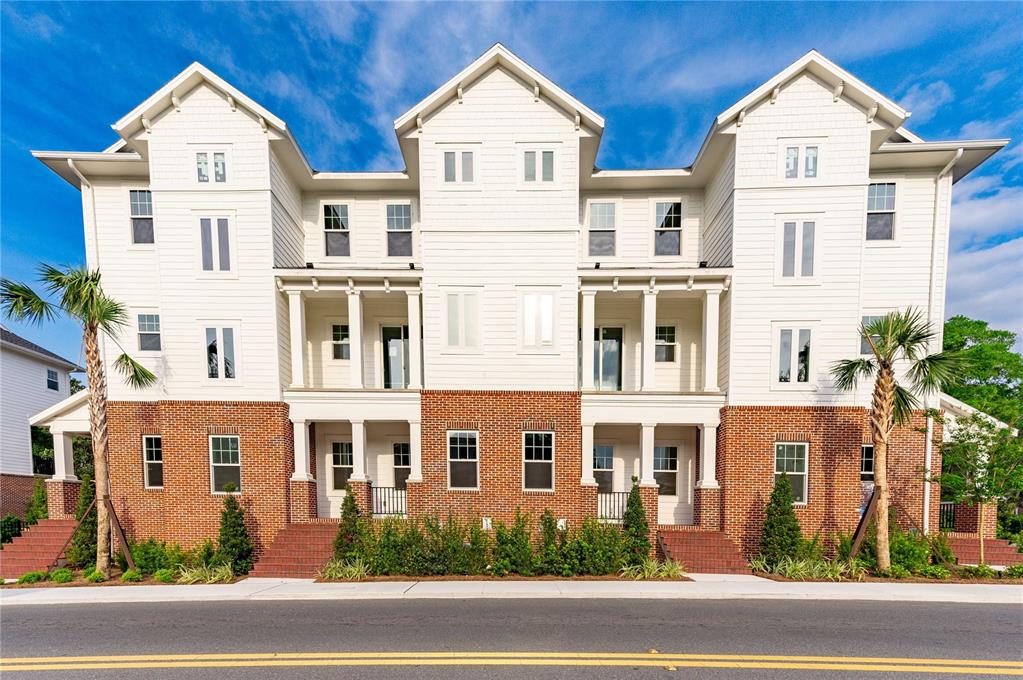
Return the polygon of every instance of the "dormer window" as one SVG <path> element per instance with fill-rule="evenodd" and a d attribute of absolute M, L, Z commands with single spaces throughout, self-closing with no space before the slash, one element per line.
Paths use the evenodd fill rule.
<path fill-rule="evenodd" d="M 819 175 L 819 165 L 821 144 L 819 140 L 805 142 L 796 140 L 781 140 L 780 149 L 783 160 L 783 178 L 788 179 L 816 179 Z"/>
<path fill-rule="evenodd" d="M 226 183 L 226 153 L 222 151 L 202 151 L 196 153 L 196 161 L 197 179 L 199 183 L 210 183 L 210 164 L 212 161 L 213 177 L 215 183 Z"/>

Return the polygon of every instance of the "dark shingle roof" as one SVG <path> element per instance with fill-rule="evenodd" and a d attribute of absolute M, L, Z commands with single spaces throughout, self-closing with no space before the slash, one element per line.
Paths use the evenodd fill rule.
<path fill-rule="evenodd" d="M 45 348 L 23 338 L 10 331 L 6 328 L 0 327 L 0 340 L 5 343 L 9 344 L 52 359 L 70 367 L 74 367 L 74 370 L 80 370 L 76 364 Z"/>

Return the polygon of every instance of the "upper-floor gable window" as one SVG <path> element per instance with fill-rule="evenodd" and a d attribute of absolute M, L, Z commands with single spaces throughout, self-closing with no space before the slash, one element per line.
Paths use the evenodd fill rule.
<path fill-rule="evenodd" d="M 478 350 L 480 345 L 480 293 L 472 291 L 452 291 L 445 294 L 446 314 L 446 347 L 451 350 L 471 351 Z"/>
<path fill-rule="evenodd" d="M 802 143 L 789 140 L 782 140 L 782 149 L 784 164 L 783 174 L 785 179 L 816 179 L 819 175 L 820 152 L 821 147 L 819 142 Z"/>
<path fill-rule="evenodd" d="M 590 202 L 589 210 L 588 252 L 590 256 L 615 256 L 616 203 L 612 202 Z"/>
<path fill-rule="evenodd" d="M 812 220 L 798 219 L 784 219 L 782 226 L 782 242 L 781 275 L 783 279 L 808 279 L 814 277 L 814 257 L 816 222 Z"/>
<path fill-rule="evenodd" d="M 129 195 L 131 227 L 133 244 L 155 244 L 155 239 L 151 192 L 147 190 L 130 190 Z"/>
<path fill-rule="evenodd" d="M 57 371 L 53 369 L 47 369 L 46 376 L 46 388 L 53 391 L 59 391 L 60 387 L 59 382 L 59 375 Z"/>
<path fill-rule="evenodd" d="M 212 162 L 213 178 L 214 183 L 225 183 L 227 180 L 227 163 L 226 152 L 222 151 L 199 151 L 195 153 L 197 178 L 199 183 L 209 183 L 211 178 L 210 175 L 210 166 Z"/>
<path fill-rule="evenodd" d="M 387 256 L 399 256 L 412 257 L 412 209 L 410 203 L 400 203 L 396 204 L 386 204 Z"/>
<path fill-rule="evenodd" d="M 677 256 L 681 254 L 682 210 L 682 204 L 679 200 L 672 202 L 655 202 L 655 256 Z"/>
<path fill-rule="evenodd" d="M 775 383 L 782 385 L 809 385 L 811 376 L 811 328 L 796 326 L 778 326 L 777 345 L 777 361 Z"/>
<path fill-rule="evenodd" d="M 232 380 L 237 378 L 238 367 L 236 357 L 236 331 L 235 327 L 205 327 L 204 332 L 204 338 L 207 373 L 207 377 L 211 380 Z"/>
<path fill-rule="evenodd" d="M 161 339 L 160 314 L 146 313 L 137 315 L 138 333 L 138 347 L 140 351 L 161 351 Z"/>
<path fill-rule="evenodd" d="M 555 179 L 555 151 L 551 149 L 527 149 L 522 151 L 523 165 L 522 181 L 527 184 L 542 183 L 553 183 Z"/>
<path fill-rule="evenodd" d="M 866 234 L 866 240 L 873 241 L 893 240 L 896 200 L 896 183 L 873 183 L 868 186 Z"/>
<path fill-rule="evenodd" d="M 228 272 L 232 271 L 231 254 L 231 236 L 229 220 L 225 217 L 212 218 L 208 217 L 201 217 L 200 223 L 201 264 L 203 272 Z"/>
<path fill-rule="evenodd" d="M 350 256 L 350 251 L 349 213 L 347 204 L 323 204 L 323 224 L 326 256 Z"/>
<path fill-rule="evenodd" d="M 445 184 L 466 184 L 475 182 L 475 152 L 467 150 L 445 150 L 443 154 L 443 176 Z"/>

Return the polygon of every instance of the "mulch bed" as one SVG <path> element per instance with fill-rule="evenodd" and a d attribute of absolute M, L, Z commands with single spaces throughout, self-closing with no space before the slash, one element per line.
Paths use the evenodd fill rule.
<path fill-rule="evenodd" d="M 111 568 L 109 580 L 97 583 L 92 583 L 85 580 L 82 572 L 74 571 L 74 580 L 66 583 L 57 583 L 47 580 L 34 583 L 19 584 L 15 583 L 3 584 L 0 587 L 9 589 L 40 588 L 83 587 L 135 586 L 146 585 L 181 585 L 176 583 L 163 583 L 155 580 L 152 575 L 144 575 L 141 581 L 135 582 L 121 582 L 121 571 L 115 568 Z M 236 577 L 230 581 L 222 582 L 225 584 L 234 583 L 246 577 Z M 207 584 L 194 584 L 198 586 Z"/>
<path fill-rule="evenodd" d="M 563 577 L 550 575 L 528 577 L 519 575 L 500 576 L 486 575 L 439 575 L 419 576 L 389 575 L 387 576 L 371 576 L 356 581 L 336 580 L 316 578 L 314 582 L 321 583 L 385 582 L 432 581 L 481 581 L 496 582 L 519 581 L 605 581 L 633 582 L 637 580 L 616 575 Z M 677 582 L 692 581 L 687 576 L 676 578 L 659 578 L 643 579 L 647 581 L 658 581 Z"/>
<path fill-rule="evenodd" d="M 918 583 L 941 584 L 986 584 L 1009 585 L 1023 585 L 1023 579 L 999 578 L 995 579 L 981 578 L 958 578 L 954 576 L 944 580 L 932 579 L 916 576 L 899 579 L 886 578 L 874 576 L 868 576 L 859 581 L 848 579 L 840 581 L 834 581 L 827 579 L 792 579 L 777 574 L 758 572 L 754 572 L 755 576 L 779 582 L 850 583 Z"/>

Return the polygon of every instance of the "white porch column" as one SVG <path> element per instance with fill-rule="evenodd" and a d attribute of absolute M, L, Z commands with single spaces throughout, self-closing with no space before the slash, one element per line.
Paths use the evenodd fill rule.
<path fill-rule="evenodd" d="M 421 436 L 421 421 L 409 421 L 410 466 L 411 468 L 407 481 L 412 482 L 422 482 Z"/>
<path fill-rule="evenodd" d="M 583 423 L 582 428 L 581 456 L 582 466 L 581 485 L 596 485 L 593 470 L 594 448 L 593 444 L 594 436 L 594 425 L 591 423 Z"/>
<path fill-rule="evenodd" d="M 654 457 L 655 435 L 655 424 L 649 423 L 644 423 L 641 427 L 641 470 L 640 485 L 651 486 L 656 484 L 656 480 L 654 476 Z"/>
<path fill-rule="evenodd" d="M 643 292 L 642 325 L 642 352 L 641 391 L 650 391 L 655 389 L 655 339 L 656 317 L 656 299 L 657 291 L 647 291 Z"/>
<path fill-rule="evenodd" d="M 60 432 L 53 432 L 54 460 L 55 472 L 52 479 L 62 481 L 78 481 L 74 473 L 73 450 L 73 435 L 68 433 Z"/>
<path fill-rule="evenodd" d="M 312 481 L 315 479 L 310 472 L 309 460 L 310 456 L 308 436 L 308 426 L 306 421 L 295 421 L 293 425 L 294 455 L 294 472 L 291 478 L 292 481 Z"/>
<path fill-rule="evenodd" d="M 360 420 L 351 420 L 353 462 L 353 470 L 349 480 L 356 481 L 367 481 L 366 468 L 366 434 L 364 421 Z"/>
<path fill-rule="evenodd" d="M 716 443 L 717 425 L 702 425 L 700 439 L 700 478 L 696 484 L 696 488 L 716 489 L 720 487 L 716 478 Z"/>
<path fill-rule="evenodd" d="M 594 360 L 593 341 L 595 329 L 595 301 L 596 291 L 589 291 L 585 290 L 581 292 L 582 308 L 581 333 L 581 378 L 580 389 L 585 390 L 594 390 Z"/>
<path fill-rule="evenodd" d="M 350 350 L 350 388 L 360 388 L 364 387 L 363 378 L 362 345 L 362 307 L 360 291 L 356 290 L 350 290 L 347 295 Z"/>
<path fill-rule="evenodd" d="M 407 313 L 409 340 L 409 389 L 421 389 L 423 385 L 422 376 L 422 345 L 421 330 L 420 291 L 407 291 Z"/>
<path fill-rule="evenodd" d="M 720 290 L 707 290 L 703 302 L 703 347 L 704 365 L 703 369 L 704 383 L 703 387 L 704 391 L 713 392 L 719 391 L 718 380 L 719 324 Z"/>
<path fill-rule="evenodd" d="M 291 360 L 291 369 L 292 373 L 291 386 L 295 388 L 304 387 L 304 353 L 306 342 L 306 335 L 304 313 L 304 304 L 301 291 L 288 291 L 290 332 Z"/>

